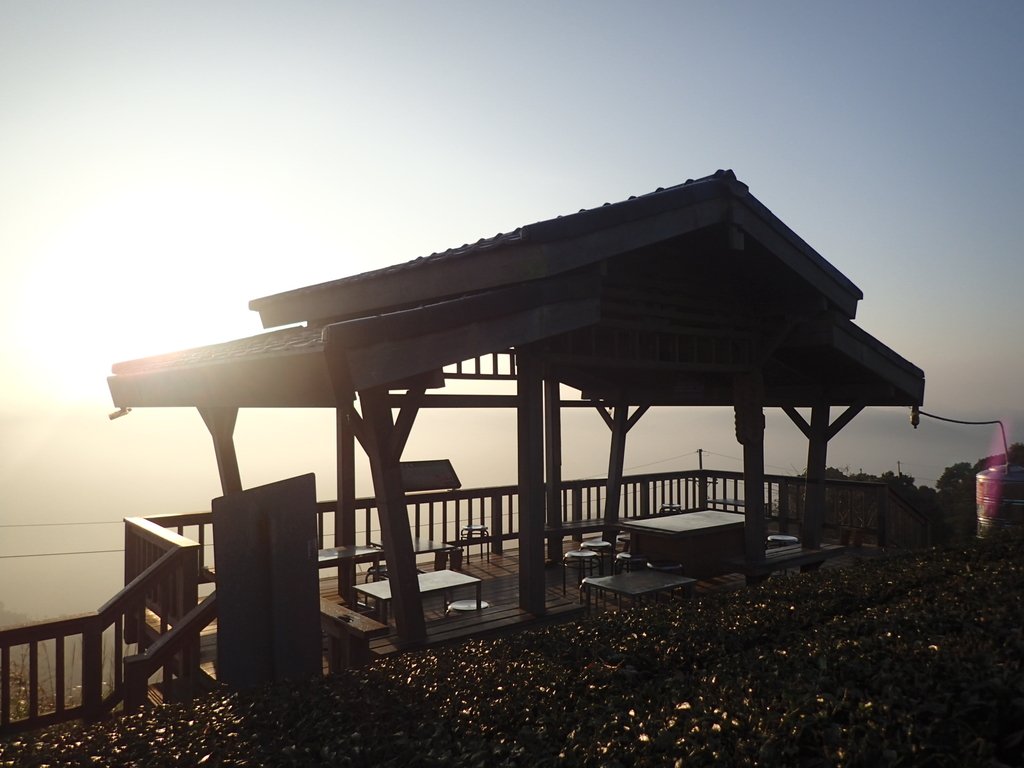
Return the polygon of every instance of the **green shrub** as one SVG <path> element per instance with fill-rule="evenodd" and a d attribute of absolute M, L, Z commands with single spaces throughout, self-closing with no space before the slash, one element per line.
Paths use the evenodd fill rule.
<path fill-rule="evenodd" d="M 843 569 L 772 579 L 760 587 L 605 615 L 497 641 L 473 641 L 458 647 L 388 658 L 361 672 L 247 693 L 220 692 L 186 706 L 169 706 L 96 726 L 53 729 L 0 744 L 0 765 L 87 764 L 94 755 L 105 765 L 176 765 L 531 766 L 791 765 L 795 766 L 1020 765 L 1024 739 L 1024 608 L 1024 545 L 1020 534 L 1008 534 L 958 548 L 900 555 Z"/>

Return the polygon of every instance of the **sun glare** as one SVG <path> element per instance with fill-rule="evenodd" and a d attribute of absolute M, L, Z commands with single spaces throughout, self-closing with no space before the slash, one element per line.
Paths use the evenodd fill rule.
<path fill-rule="evenodd" d="M 16 347 L 21 346 L 33 392 L 68 400 L 107 398 L 105 380 L 113 363 L 219 341 L 260 331 L 258 318 L 247 309 L 247 301 L 261 292 L 257 273 L 261 262 L 273 257 L 267 252 L 281 237 L 266 237 L 268 222 L 266 211 L 201 194 L 194 189 L 165 187 L 109 199 L 58 226 L 32 263 L 21 288 Z"/>

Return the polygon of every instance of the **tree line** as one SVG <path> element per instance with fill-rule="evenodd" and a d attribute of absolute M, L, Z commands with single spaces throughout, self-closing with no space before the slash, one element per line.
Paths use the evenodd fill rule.
<path fill-rule="evenodd" d="M 955 542 L 974 537 L 977 529 L 976 492 L 975 483 L 977 474 L 985 469 L 1006 464 L 1006 454 L 996 454 L 977 460 L 973 465 L 967 461 L 959 462 L 945 468 L 934 487 L 918 485 L 912 475 L 887 471 L 881 475 L 873 475 L 860 471 L 852 474 L 848 467 L 843 469 L 827 467 L 826 478 L 885 483 L 915 508 L 928 516 L 932 523 L 933 541 L 938 544 Z M 1009 464 L 1024 465 L 1024 443 L 1014 443 L 1008 448 Z"/>

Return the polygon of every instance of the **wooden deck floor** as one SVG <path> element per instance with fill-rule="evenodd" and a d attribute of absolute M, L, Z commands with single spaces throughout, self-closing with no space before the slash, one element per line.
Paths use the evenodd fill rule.
<path fill-rule="evenodd" d="M 571 620 L 585 615 L 573 573 L 568 575 L 565 594 L 562 587 L 562 569 L 559 563 L 545 567 L 547 607 L 547 615 L 539 618 L 518 608 L 518 549 L 506 545 L 505 554 L 491 554 L 490 559 L 478 555 L 475 546 L 471 559 L 463 564 L 463 572 L 482 579 L 482 598 L 489 606 L 482 611 L 454 612 L 446 615 L 439 595 L 428 595 L 424 605 L 428 636 L 426 643 L 417 647 L 434 647 L 461 642 L 473 638 L 495 637 Z M 695 590 L 696 595 L 745 588 L 746 582 L 743 574 L 736 573 L 698 581 Z M 216 677 L 216 621 L 204 630 L 201 640 L 201 653 L 204 671 Z M 822 568 L 844 568 L 861 559 L 881 556 L 881 552 L 871 547 L 856 547 L 825 562 Z M 396 633 L 371 641 L 371 653 L 379 657 L 409 650 L 399 646 Z M 320 580 L 321 596 L 333 601 L 339 601 L 336 577 L 325 577 Z M 578 548 L 578 544 L 570 538 L 563 543 L 563 550 Z M 356 574 L 359 582 L 363 582 L 365 566 Z M 468 589 L 464 597 L 470 598 L 473 591 Z"/>
<path fill-rule="evenodd" d="M 440 596 L 428 596 L 424 604 L 427 633 L 426 648 L 462 641 L 469 638 L 492 637 L 570 620 L 584 615 L 585 608 L 581 602 L 573 573 L 569 573 L 563 595 L 563 572 L 560 563 L 545 567 L 547 615 L 539 618 L 518 608 L 518 549 L 506 546 L 504 554 L 491 554 L 490 559 L 478 556 L 475 547 L 471 559 L 462 565 L 464 573 L 483 579 L 482 598 L 489 606 L 481 612 L 473 611 L 445 614 Z M 745 576 L 736 573 L 698 581 L 695 591 L 696 595 L 746 587 Z M 839 568 L 848 566 L 858 558 L 877 556 L 877 552 L 865 546 L 826 561 L 822 568 Z M 394 633 L 371 642 L 371 652 L 379 656 L 402 652 Z M 321 596 L 339 601 L 336 578 L 321 578 Z M 564 550 L 579 548 L 577 543 L 568 538 L 563 545 Z M 361 570 L 356 579 L 361 582 L 364 577 Z M 467 590 L 465 597 L 471 597 L 471 590 Z"/>

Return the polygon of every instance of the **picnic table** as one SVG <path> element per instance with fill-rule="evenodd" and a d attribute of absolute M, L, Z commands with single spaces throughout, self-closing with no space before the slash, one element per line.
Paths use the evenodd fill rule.
<path fill-rule="evenodd" d="M 687 575 L 698 577 L 716 576 L 732 571 L 725 562 L 744 555 L 744 514 L 719 510 L 703 510 L 693 512 L 642 519 L 624 520 L 620 522 L 621 528 L 631 534 L 631 552 L 655 560 L 681 563 Z"/>
<path fill-rule="evenodd" d="M 595 599 L 598 595 L 605 597 L 609 594 L 615 595 L 617 607 L 621 608 L 621 597 L 631 597 L 635 603 L 647 595 L 654 595 L 684 589 L 688 596 L 692 596 L 696 579 L 675 574 L 647 569 L 643 569 L 609 576 L 585 577 L 582 582 L 587 612 L 590 612 L 592 595 Z"/>
<path fill-rule="evenodd" d="M 442 570 L 418 574 L 418 586 L 421 594 L 442 592 L 445 608 L 451 602 L 448 598 L 451 591 L 456 588 L 471 585 L 475 586 L 475 596 L 477 611 L 482 608 L 481 592 L 482 580 L 464 573 L 450 570 Z M 379 581 L 354 586 L 354 591 L 366 597 L 373 598 L 377 605 L 381 622 L 387 623 L 388 604 L 392 598 L 391 585 L 389 581 Z"/>
<path fill-rule="evenodd" d="M 318 563 L 319 569 L 338 565 L 339 593 L 349 605 L 354 605 L 355 565 L 363 563 L 371 563 L 378 568 L 382 560 L 386 560 L 386 552 L 380 544 L 372 542 L 368 545 L 344 545 L 337 547 L 318 550 Z M 441 570 L 445 568 L 453 551 L 458 549 L 447 544 L 438 543 L 425 539 L 415 538 L 411 540 L 414 555 L 434 553 L 434 570 Z"/>

